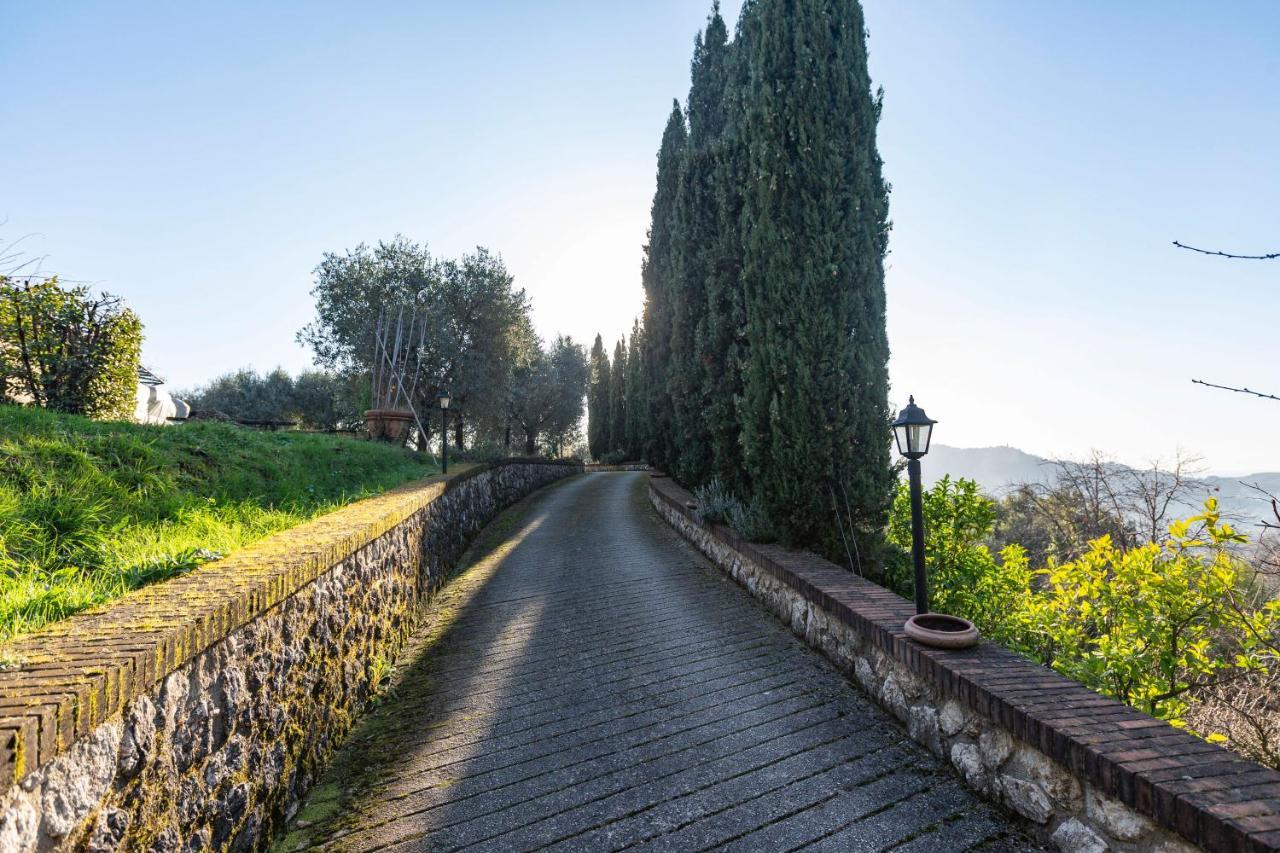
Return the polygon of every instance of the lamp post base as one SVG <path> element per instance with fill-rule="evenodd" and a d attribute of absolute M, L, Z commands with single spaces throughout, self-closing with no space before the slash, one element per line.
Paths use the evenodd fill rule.
<path fill-rule="evenodd" d="M 959 649 L 973 647 L 979 640 L 979 633 L 976 627 L 968 620 L 950 615 L 931 613 L 913 615 L 905 624 L 905 631 L 908 637 L 924 645 L 944 649 Z"/>

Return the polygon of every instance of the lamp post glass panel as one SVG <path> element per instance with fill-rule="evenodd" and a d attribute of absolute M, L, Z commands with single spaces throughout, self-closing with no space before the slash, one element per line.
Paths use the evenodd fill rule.
<path fill-rule="evenodd" d="M 893 425 L 893 429 L 899 453 L 908 459 L 909 488 L 912 519 L 912 552 L 914 568 L 915 601 L 917 613 L 922 615 L 929 612 L 929 607 L 922 506 L 921 469 L 919 460 L 928 452 L 934 420 L 928 418 L 923 409 L 916 405 L 912 395 L 907 406 L 901 410 Z"/>
<path fill-rule="evenodd" d="M 450 394 L 446 391 L 442 391 L 438 394 L 437 399 L 441 413 L 441 419 L 442 429 L 441 433 L 442 443 L 442 473 L 448 474 L 448 446 L 447 423 L 447 412 L 451 399 Z"/>

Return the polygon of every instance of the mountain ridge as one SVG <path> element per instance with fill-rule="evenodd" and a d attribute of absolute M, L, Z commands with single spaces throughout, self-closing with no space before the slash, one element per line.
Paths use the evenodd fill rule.
<path fill-rule="evenodd" d="M 922 473 L 925 487 L 931 486 L 945 475 L 974 480 L 987 492 L 996 497 L 1003 497 L 1013 486 L 1024 483 L 1052 484 L 1053 467 L 1058 460 L 1041 457 L 1008 445 L 976 448 L 963 448 L 935 443 L 924 461 Z M 1261 472 L 1238 477 L 1211 475 L 1199 476 L 1195 478 L 1204 487 L 1203 495 L 1216 497 L 1223 512 L 1238 522 L 1254 525 L 1264 518 L 1273 518 L 1268 500 L 1250 486 L 1254 483 L 1270 494 L 1280 495 L 1280 472 Z M 1198 504 L 1184 503 L 1188 515 L 1199 510 Z M 1115 463 L 1120 468 L 1131 467 Z"/>

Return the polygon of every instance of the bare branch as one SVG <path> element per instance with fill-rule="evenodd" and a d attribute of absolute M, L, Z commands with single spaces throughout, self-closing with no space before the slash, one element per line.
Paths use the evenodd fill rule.
<path fill-rule="evenodd" d="M 1176 247 L 1207 255 L 1216 256 L 1233 259 L 1245 259 L 1268 260 L 1280 258 L 1280 252 L 1257 255 L 1246 255 L 1226 253 L 1219 251 L 1207 250 L 1183 244 L 1176 240 L 1171 243 Z"/>
<path fill-rule="evenodd" d="M 1256 396 L 1261 398 L 1280 401 L 1280 396 L 1260 392 L 1244 387 L 1239 388 L 1235 387 L 1216 384 L 1193 378 L 1191 381 L 1196 384 L 1219 389 Z"/>

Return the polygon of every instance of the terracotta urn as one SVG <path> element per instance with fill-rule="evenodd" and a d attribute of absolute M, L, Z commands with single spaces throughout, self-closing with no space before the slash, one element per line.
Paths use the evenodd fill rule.
<path fill-rule="evenodd" d="M 407 438 L 410 426 L 413 422 L 413 416 L 411 412 L 403 410 L 387 409 L 371 409 L 364 412 L 365 420 L 371 439 L 396 443 L 403 443 Z"/>

